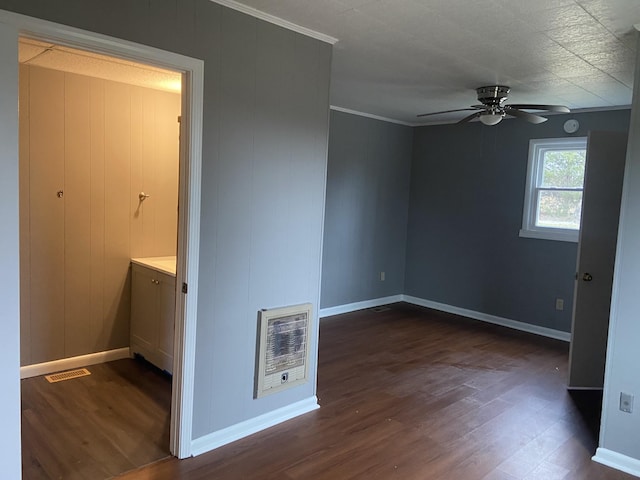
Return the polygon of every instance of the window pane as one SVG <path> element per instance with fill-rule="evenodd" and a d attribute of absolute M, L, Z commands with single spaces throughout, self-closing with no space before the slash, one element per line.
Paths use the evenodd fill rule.
<path fill-rule="evenodd" d="M 536 222 L 536 226 L 555 228 L 573 229 L 578 230 L 580 226 L 580 221 L 582 201 L 582 191 L 558 191 L 540 190 L 538 200 L 538 209 Z"/>
<path fill-rule="evenodd" d="M 584 181 L 584 177 L 586 150 L 557 150 L 544 152 L 542 179 L 541 187 L 551 187 L 582 188 Z"/>

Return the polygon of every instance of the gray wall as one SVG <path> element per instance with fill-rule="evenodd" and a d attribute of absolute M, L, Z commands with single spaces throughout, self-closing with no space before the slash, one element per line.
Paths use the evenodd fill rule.
<path fill-rule="evenodd" d="M 332 110 L 330 120 L 329 154 L 323 251 L 321 307 L 324 308 L 394 295 L 403 293 L 405 268 L 406 232 L 409 196 L 410 169 L 413 132 L 412 128 Z M 385 271 L 385 281 L 380 280 L 381 271 Z"/>
<path fill-rule="evenodd" d="M 253 392 L 257 313 L 259 309 L 310 301 L 317 310 L 319 302 L 321 254 L 326 166 L 331 46 L 233 11 L 207 0 L 109 1 L 105 0 L 53 2 L 0 0 L 1 8 L 145 44 L 197 58 L 205 61 L 201 247 L 193 434 L 195 438 L 315 395 L 315 355 L 310 363 L 312 381 L 288 391 L 254 400 Z M 317 335 L 315 330 L 310 347 L 317 349 Z"/>
<path fill-rule="evenodd" d="M 524 238 L 517 236 L 521 228 L 529 139 L 567 136 L 561 126 L 569 118 L 577 118 L 581 128 L 574 136 L 585 136 L 589 130 L 627 131 L 630 110 L 616 111 L 550 116 L 546 123 L 533 125 L 517 120 L 506 120 L 496 126 L 487 127 L 479 123 L 415 128 L 408 231 L 405 294 L 454 306 L 563 331 L 570 331 L 572 301 L 577 248 L 576 243 Z M 555 310 L 555 298 L 565 299 L 565 310 Z"/>
<path fill-rule="evenodd" d="M 616 272 L 614 278 L 605 381 L 601 431 L 600 436 L 600 447 L 634 458 L 636 462 L 628 462 L 629 468 L 634 468 L 637 476 L 640 459 L 640 379 L 638 373 L 638 346 L 640 342 L 640 323 L 637 318 L 640 307 L 640 298 L 638 294 L 640 282 L 640 209 L 640 80 L 640 37 L 638 43 L 633 106 L 624 183 L 616 263 Z M 619 410 L 620 391 L 636 396 L 633 414 L 624 413 Z"/>
<path fill-rule="evenodd" d="M 0 470 L 5 478 L 20 479 L 21 458 L 20 429 L 21 412 L 20 407 L 20 376 L 19 372 L 20 346 L 19 320 L 20 316 L 19 262 L 18 197 L 18 116 L 17 31 L 0 24 L 0 59 L 12 58 L 15 68 L 0 68 L 0 140 L 0 224 L 4 226 L 0 238 L 0 263 L 2 270 L 0 277 L 0 301 L 2 305 L 2 312 L 0 316 L 0 337 L 3 343 L 0 349 L 0 370 L 5 380 L 0 397 L 0 408 L 2 412 L 0 420 Z M 13 230 L 6 227 L 14 225 Z"/>

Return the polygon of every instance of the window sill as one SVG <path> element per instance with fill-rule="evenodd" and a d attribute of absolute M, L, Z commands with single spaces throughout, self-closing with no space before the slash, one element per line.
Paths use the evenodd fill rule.
<path fill-rule="evenodd" d="M 578 243 L 579 237 L 579 231 L 541 231 L 527 230 L 521 229 L 519 232 L 519 236 L 525 238 L 530 238 L 547 240 L 562 241 L 567 242 Z"/>

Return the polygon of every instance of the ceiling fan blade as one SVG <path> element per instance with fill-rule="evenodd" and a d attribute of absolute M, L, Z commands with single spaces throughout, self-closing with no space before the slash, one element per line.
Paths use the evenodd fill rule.
<path fill-rule="evenodd" d="M 530 104 L 510 104 L 504 106 L 517 109 L 544 110 L 554 112 L 566 113 L 570 113 L 570 109 L 568 107 L 561 105 L 552 105 Z"/>
<path fill-rule="evenodd" d="M 537 115 L 536 115 L 516 109 L 511 106 L 505 106 L 504 110 L 506 114 L 522 119 L 534 124 L 539 124 L 547 121 L 547 118 Z"/>
<path fill-rule="evenodd" d="M 464 118 L 457 122 L 457 124 L 461 124 L 466 123 L 472 120 L 481 116 L 484 112 L 485 111 L 481 111 L 472 114 Z"/>
<path fill-rule="evenodd" d="M 464 109 L 459 109 L 443 111 L 436 112 L 430 113 L 426 113 L 417 115 L 417 117 L 422 117 L 447 113 L 451 113 L 455 112 L 466 111 L 476 110 L 476 108 L 462 108 Z"/>

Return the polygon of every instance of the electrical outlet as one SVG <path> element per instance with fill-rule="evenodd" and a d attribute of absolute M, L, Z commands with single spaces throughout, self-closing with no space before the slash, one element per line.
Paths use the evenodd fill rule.
<path fill-rule="evenodd" d="M 386 272 L 382 271 L 380 273 L 380 281 L 385 281 L 385 273 Z"/>
<path fill-rule="evenodd" d="M 556 298 L 556 301 L 555 306 L 556 310 L 560 311 L 564 310 L 564 300 L 561 298 Z"/>
<path fill-rule="evenodd" d="M 627 413 L 632 413 L 633 411 L 633 404 L 634 396 L 630 394 L 622 392 L 621 391 L 620 398 L 620 410 Z"/>

